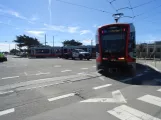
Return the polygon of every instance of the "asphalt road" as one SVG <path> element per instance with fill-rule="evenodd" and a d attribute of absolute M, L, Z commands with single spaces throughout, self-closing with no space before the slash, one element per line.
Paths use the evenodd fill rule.
<path fill-rule="evenodd" d="M 105 120 L 147 120 L 157 118 L 159 118 L 155 120 L 161 120 L 161 89 L 159 81 L 160 81 L 161 77 L 160 73 L 148 67 L 141 64 L 137 64 L 137 68 L 136 75 L 132 77 L 130 76 L 121 75 L 105 76 L 97 73 L 95 69 L 95 60 L 88 61 L 72 60 L 66 60 L 57 58 L 53 59 L 39 59 L 17 58 L 13 56 L 8 56 L 9 61 L 4 63 L 0 63 L 0 120 L 46 120 L 94 120 L 98 119 Z"/>

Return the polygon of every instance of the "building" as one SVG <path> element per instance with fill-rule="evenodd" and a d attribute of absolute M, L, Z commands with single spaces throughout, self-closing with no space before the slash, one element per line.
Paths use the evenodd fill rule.
<path fill-rule="evenodd" d="M 148 58 L 155 58 L 153 57 L 157 58 L 161 58 L 161 41 L 156 41 L 158 42 L 151 43 L 149 44 L 145 43 L 137 45 L 136 44 L 137 57 Z M 143 50 L 141 51 L 139 51 L 139 46 L 142 45 L 143 46 Z"/>

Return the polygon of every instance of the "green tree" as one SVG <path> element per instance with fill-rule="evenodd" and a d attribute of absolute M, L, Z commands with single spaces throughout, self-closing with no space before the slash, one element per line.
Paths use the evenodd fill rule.
<path fill-rule="evenodd" d="M 21 48 L 21 47 L 25 47 L 30 48 L 32 46 L 41 45 L 37 38 L 33 38 L 25 35 L 18 35 L 20 36 L 16 36 L 16 40 L 13 41 L 16 42 L 18 47 Z"/>
<path fill-rule="evenodd" d="M 63 46 L 81 46 L 82 44 L 82 43 L 73 39 L 71 40 L 66 40 L 62 42 Z"/>
<path fill-rule="evenodd" d="M 10 52 L 11 54 L 15 54 L 19 52 L 19 50 L 15 49 L 11 49 Z"/>
<path fill-rule="evenodd" d="M 138 46 L 139 56 L 142 57 L 142 53 L 145 48 L 144 45 L 145 44 L 141 44 Z"/>

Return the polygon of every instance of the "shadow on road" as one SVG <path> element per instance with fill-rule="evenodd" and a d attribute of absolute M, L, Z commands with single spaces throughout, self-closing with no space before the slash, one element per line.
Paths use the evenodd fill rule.
<path fill-rule="evenodd" d="M 102 75 L 108 78 L 110 78 L 114 80 L 116 80 L 120 82 L 132 85 L 144 85 L 157 86 L 161 86 L 161 73 L 156 71 L 153 69 L 147 66 L 137 63 L 136 66 L 136 73 L 135 75 L 131 75 L 130 72 L 125 70 L 118 73 L 115 73 L 111 74 L 110 72 L 110 74 L 106 72 L 101 72 Z"/>
<path fill-rule="evenodd" d="M 15 56 L 12 58 L 27 58 L 27 57 Z"/>
<path fill-rule="evenodd" d="M 28 57 L 28 59 L 34 59 L 32 60 L 37 59 L 43 59 L 41 60 L 48 59 L 62 59 L 58 57 L 38 57 L 36 58 L 32 57 Z"/>
<path fill-rule="evenodd" d="M 66 59 L 62 58 L 65 60 L 69 60 L 78 61 L 92 61 L 92 59 L 86 60 L 88 59 L 81 59 L 83 60 L 77 59 Z"/>

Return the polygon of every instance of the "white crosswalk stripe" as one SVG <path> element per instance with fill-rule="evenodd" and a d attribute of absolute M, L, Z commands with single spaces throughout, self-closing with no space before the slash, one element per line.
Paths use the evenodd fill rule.
<path fill-rule="evenodd" d="M 141 101 L 149 103 L 157 106 L 161 107 L 161 98 L 159 97 L 154 96 L 150 95 L 145 95 L 137 99 L 140 100 L 141 100 Z"/>
<path fill-rule="evenodd" d="M 133 108 L 126 105 L 122 105 L 120 106 L 119 106 L 111 110 L 107 111 L 108 113 L 116 117 L 121 120 L 161 120 L 161 119 L 154 117 L 148 114 Z"/>

